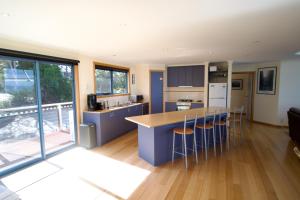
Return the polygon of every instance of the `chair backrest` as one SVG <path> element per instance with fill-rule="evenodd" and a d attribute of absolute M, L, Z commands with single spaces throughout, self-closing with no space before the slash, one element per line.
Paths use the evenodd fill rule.
<path fill-rule="evenodd" d="M 242 118 L 242 117 L 244 110 L 244 106 L 240 106 L 242 107 L 236 108 L 234 109 L 233 114 L 234 115 L 233 118 L 235 120 L 239 118 L 241 122 Z"/>
<path fill-rule="evenodd" d="M 185 115 L 184 120 L 184 133 L 186 131 L 186 127 L 188 123 L 193 123 L 191 122 L 196 123 L 197 119 L 197 114 L 196 116 L 194 115 Z"/>
<path fill-rule="evenodd" d="M 226 122 L 229 116 L 229 115 L 228 111 L 224 112 L 224 111 L 221 112 L 217 115 L 219 116 L 218 119 L 219 123 L 221 123 L 221 121 L 225 121 Z"/>
<path fill-rule="evenodd" d="M 204 127 L 206 124 L 207 123 L 215 124 L 216 116 L 216 112 L 214 111 L 207 111 L 205 112 L 204 121 Z"/>

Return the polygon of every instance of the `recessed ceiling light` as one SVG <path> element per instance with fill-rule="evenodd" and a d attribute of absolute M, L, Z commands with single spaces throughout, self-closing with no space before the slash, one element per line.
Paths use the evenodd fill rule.
<path fill-rule="evenodd" d="M 296 52 L 295 51 L 295 55 L 300 56 L 300 51 Z"/>

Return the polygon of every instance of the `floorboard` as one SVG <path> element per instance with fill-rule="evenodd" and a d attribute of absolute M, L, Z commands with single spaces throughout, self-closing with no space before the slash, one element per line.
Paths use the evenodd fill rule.
<path fill-rule="evenodd" d="M 207 161 L 203 152 L 199 151 L 199 161 L 197 165 L 193 156 L 188 157 L 189 168 L 185 169 L 184 160 L 180 158 L 174 161 L 174 165 L 170 162 L 158 167 L 154 167 L 142 159 L 138 155 L 137 130 L 128 133 L 101 147 L 90 150 L 75 148 L 47 160 L 3 179 L 2 182 L 23 199 L 44 199 L 45 195 L 50 199 L 140 199 L 157 199 L 177 199 L 246 200 L 287 199 L 295 200 L 300 198 L 300 161 L 293 152 L 294 145 L 288 135 L 288 129 L 275 127 L 254 123 L 247 123 L 243 128 L 244 137 L 234 145 L 230 145 L 229 151 L 225 150 L 221 154 L 219 147 L 216 158 L 211 148 Z M 22 180 L 32 180 L 36 180 L 31 183 Z"/>

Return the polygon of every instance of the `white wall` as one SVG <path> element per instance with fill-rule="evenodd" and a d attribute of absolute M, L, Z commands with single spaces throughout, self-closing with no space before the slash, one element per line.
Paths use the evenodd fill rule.
<path fill-rule="evenodd" d="M 132 68 L 132 73 L 135 74 L 136 80 L 136 81 L 135 85 L 132 85 L 132 94 L 142 94 L 144 97 L 144 101 L 149 101 L 150 93 L 150 87 L 149 83 L 150 77 L 150 70 L 165 70 L 165 65 L 163 64 L 153 64 L 155 65 L 147 64 L 140 64 L 133 67 Z M 164 86 L 166 81 L 164 77 Z"/>
<path fill-rule="evenodd" d="M 245 107 L 243 108 L 247 108 L 248 92 L 248 88 L 249 74 L 232 74 L 232 79 L 240 79 L 243 81 L 243 85 L 241 90 L 231 90 L 231 108 L 237 108 L 243 106 Z"/>
<path fill-rule="evenodd" d="M 266 67 L 277 66 L 277 71 L 276 90 L 276 94 L 274 95 L 269 95 L 257 94 L 256 91 L 256 80 L 257 75 L 256 73 L 255 80 L 254 96 L 253 109 L 253 120 L 255 121 L 262 122 L 270 124 L 277 125 L 279 124 L 278 111 L 279 90 L 280 80 L 280 63 L 278 62 L 269 62 L 267 63 L 261 63 L 249 65 L 237 65 L 233 66 L 233 72 L 248 72 L 252 71 L 257 72 L 257 69 L 262 67 Z"/>
<path fill-rule="evenodd" d="M 296 107 L 300 108 L 300 60 L 285 60 L 281 62 L 280 75 L 280 84 L 279 103 L 278 108 L 279 120 L 282 125 L 286 125 L 288 124 L 287 115 L 287 110 L 291 107 Z"/>

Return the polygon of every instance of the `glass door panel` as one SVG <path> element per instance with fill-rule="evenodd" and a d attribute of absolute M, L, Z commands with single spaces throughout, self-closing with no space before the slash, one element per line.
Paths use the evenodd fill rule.
<path fill-rule="evenodd" d="M 39 122 L 38 117 L 37 94 L 36 96 L 35 62 L 21 60 L 1 58 L 0 56 L 0 172 L 28 161 L 28 160 L 41 157 L 40 133 L 38 124 Z"/>
<path fill-rule="evenodd" d="M 40 75 L 40 83 L 42 106 L 43 125 L 45 146 L 46 154 L 47 154 L 60 149 L 64 147 L 75 143 L 74 123 L 73 102 L 73 75 L 72 66 L 52 63 L 39 63 Z"/>

